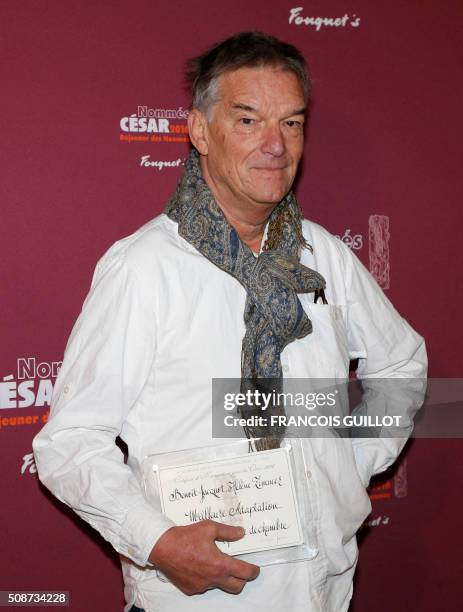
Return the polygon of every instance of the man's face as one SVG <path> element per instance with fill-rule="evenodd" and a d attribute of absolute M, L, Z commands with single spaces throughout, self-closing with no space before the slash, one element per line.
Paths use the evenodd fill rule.
<path fill-rule="evenodd" d="M 281 201 L 291 188 L 303 150 L 303 130 L 305 103 L 301 84 L 293 72 L 274 67 L 243 68 L 225 73 L 219 78 L 217 96 L 218 100 L 211 110 L 211 117 L 207 127 L 205 139 L 206 143 L 203 160 L 209 177 L 220 200 L 226 198 L 255 207 L 274 205 Z"/>

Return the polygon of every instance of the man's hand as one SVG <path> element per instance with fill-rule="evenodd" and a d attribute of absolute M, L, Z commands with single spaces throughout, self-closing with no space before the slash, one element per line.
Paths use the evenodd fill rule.
<path fill-rule="evenodd" d="M 165 532 L 156 543 L 148 560 L 158 569 L 176 586 L 187 595 L 201 593 L 209 589 L 217 587 L 227 592 L 236 594 L 241 592 L 247 581 L 255 579 L 260 571 L 259 567 L 234 558 L 220 551 L 214 541 L 235 541 L 241 539 L 244 534 L 244 529 L 209 520 L 205 520 L 188 526 L 173 527 Z"/>

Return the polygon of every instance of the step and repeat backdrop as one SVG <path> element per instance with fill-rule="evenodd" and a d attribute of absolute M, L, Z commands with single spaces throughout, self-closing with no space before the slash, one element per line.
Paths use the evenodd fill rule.
<path fill-rule="evenodd" d="M 235 0 L 231 2 L 127 0 L 25 0 L 0 3 L 1 207 L 0 447 L 1 451 L 0 589 L 69 590 L 72 611 L 122 610 L 122 586 L 117 555 L 95 532 L 45 491 L 37 477 L 30 441 L 47 420 L 53 388 L 70 331 L 88 291 L 95 264 L 109 246 L 162 211 L 179 178 L 188 149 L 187 118 L 190 101 L 183 77 L 185 60 L 235 32 L 257 28 L 297 45 L 307 57 L 313 81 L 313 94 L 303 162 L 295 190 L 307 217 L 321 224 L 347 244 L 366 265 L 403 316 L 427 339 L 431 376 L 458 377 L 463 373 L 461 346 L 461 193 L 462 30 L 463 6 L 458 0 L 346 1 Z M 462 442 L 457 439 L 411 440 L 397 465 L 369 488 L 373 509 L 360 534 L 360 557 L 353 608 L 357 612 L 461 610 Z"/>

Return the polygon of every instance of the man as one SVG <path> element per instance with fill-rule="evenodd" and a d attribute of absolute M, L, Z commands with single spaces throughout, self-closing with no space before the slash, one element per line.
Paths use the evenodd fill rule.
<path fill-rule="evenodd" d="M 97 265 L 90 292 L 71 335 L 56 384 L 49 421 L 33 442 L 41 481 L 104 536 L 122 556 L 127 606 L 147 610 L 272 610 L 347 611 L 357 556 L 355 534 L 371 508 L 366 490 L 371 474 L 387 469 L 405 442 L 317 438 L 305 444 L 306 478 L 310 493 L 310 527 L 316 550 L 313 560 L 259 568 L 220 552 L 214 542 L 242 539 L 242 529 L 206 520 L 180 528 L 147 501 L 141 486 L 142 461 L 149 455 L 218 444 L 211 436 L 211 379 L 216 378 L 348 378 L 349 360 L 359 358 L 358 377 L 424 377 L 427 368 L 424 341 L 397 313 L 366 270 L 347 247 L 318 225 L 302 219 L 291 188 L 302 153 L 309 83 L 304 60 L 296 48 L 261 33 L 241 33 L 222 42 L 192 62 L 193 107 L 188 122 L 193 149 L 176 192 L 164 213 L 111 247 Z M 130 453 L 127 466 L 114 442 L 118 434 L 127 444 Z"/>

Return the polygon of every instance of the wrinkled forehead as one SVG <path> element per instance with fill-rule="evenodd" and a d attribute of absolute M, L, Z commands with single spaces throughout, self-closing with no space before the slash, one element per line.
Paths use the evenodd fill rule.
<path fill-rule="evenodd" d="M 295 108 L 299 109 L 304 108 L 305 104 L 303 88 L 297 75 L 288 68 L 279 66 L 261 66 L 257 67 L 245 67 L 234 70 L 229 70 L 220 75 L 216 81 L 215 102 L 229 108 L 238 105 L 245 105 L 253 108 L 268 107 L 277 107 L 282 110 Z"/>

